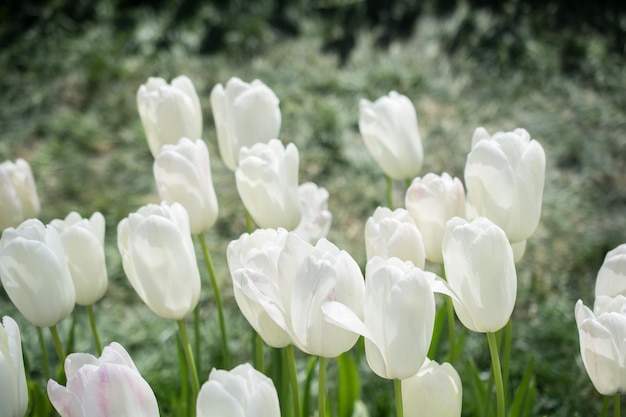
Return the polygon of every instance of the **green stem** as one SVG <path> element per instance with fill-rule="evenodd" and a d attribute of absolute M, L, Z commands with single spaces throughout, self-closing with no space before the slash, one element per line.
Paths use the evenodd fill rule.
<path fill-rule="evenodd" d="M 606 417 L 610 400 L 610 399 L 608 396 L 604 396 L 603 403 L 603 405 L 600 417 Z"/>
<path fill-rule="evenodd" d="M 53 326 L 49 328 L 50 330 L 57 354 L 59 358 L 62 367 L 65 362 L 65 354 L 56 326 Z"/>
<path fill-rule="evenodd" d="M 214 294 L 218 310 L 218 317 L 221 334 L 223 354 L 223 363 L 225 369 L 230 369 L 230 356 L 228 347 L 226 330 L 223 305 L 215 271 L 211 257 L 203 234 L 199 234 L 198 237 L 209 272 L 210 279 Z"/>
<path fill-rule="evenodd" d="M 614 417 L 620 417 L 620 394 L 618 393 L 614 395 L 613 400 L 613 405 L 614 403 L 613 409 L 613 413 Z"/>
<path fill-rule="evenodd" d="M 512 338 L 512 325 L 510 319 L 504 329 L 504 336 L 503 359 L 502 367 L 503 379 L 503 388 L 505 393 L 508 392 L 508 385 L 510 365 L 510 361 Z"/>
<path fill-rule="evenodd" d="M 396 416 L 399 417 L 403 417 L 403 413 L 402 390 L 402 384 L 401 380 L 397 379 L 393 379 L 394 388 L 394 392 L 396 411 Z"/>
<path fill-rule="evenodd" d="M 446 296 L 445 301 L 447 314 L 448 330 L 449 345 L 448 360 L 452 365 L 456 359 L 456 348 L 455 325 L 454 308 L 453 303 L 450 297 Z M 446 279 L 445 267 L 443 263 L 441 263 L 441 273 L 444 280 Z"/>
<path fill-rule="evenodd" d="M 193 356 L 193 354 L 186 327 L 184 320 L 185 319 L 177 320 L 178 327 L 185 356 L 187 363 L 187 367 L 190 374 L 192 389 L 193 404 L 195 404 L 199 390 L 199 382 L 196 368 Z"/>
<path fill-rule="evenodd" d="M 495 333 L 489 332 L 487 335 L 488 341 L 491 357 L 493 372 L 495 379 L 496 386 L 497 406 L 497 417 L 505 417 L 505 400 L 501 368 L 499 359 L 497 343 Z"/>
<path fill-rule="evenodd" d="M 319 356 L 319 365 L 318 383 L 319 387 L 318 400 L 318 417 L 326 417 L 326 366 L 327 358 Z"/>
<path fill-rule="evenodd" d="M 197 364 L 197 370 L 199 374 L 202 374 L 201 347 L 200 317 L 200 309 L 198 304 L 194 309 L 193 314 L 194 322 L 193 320 L 194 330 L 194 357 Z"/>
<path fill-rule="evenodd" d="M 385 175 L 386 185 L 386 203 L 388 208 L 392 210 L 393 210 L 393 195 L 392 197 L 393 191 L 393 182 L 392 178 L 387 175 Z"/>
<path fill-rule="evenodd" d="M 295 355 L 293 346 L 291 344 L 284 348 L 287 355 L 287 359 L 289 370 L 290 383 L 291 387 L 292 397 L 294 408 L 294 417 L 301 417 L 300 408 L 299 393 L 297 377 L 297 372 Z"/>
<path fill-rule="evenodd" d="M 259 372 L 264 373 L 264 343 L 260 335 L 253 329 L 253 343 L 254 361 L 255 367 Z"/>
<path fill-rule="evenodd" d="M 248 210 L 246 208 L 245 214 L 246 212 L 246 229 L 249 234 L 253 232 L 254 228 L 254 222 Z"/>
<path fill-rule="evenodd" d="M 36 327 L 42 356 L 44 375 L 47 382 L 51 378 L 49 361 L 45 345 L 42 328 L 37 326 Z"/>
<path fill-rule="evenodd" d="M 93 305 L 88 305 L 86 308 L 88 313 L 89 321 L 97 351 L 99 356 L 102 354 L 102 346 L 96 325 L 95 315 Z"/>

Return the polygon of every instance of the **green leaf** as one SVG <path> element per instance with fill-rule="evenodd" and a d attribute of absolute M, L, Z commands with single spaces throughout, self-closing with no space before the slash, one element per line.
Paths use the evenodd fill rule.
<path fill-rule="evenodd" d="M 444 303 L 437 309 L 435 317 L 434 328 L 430 347 L 428 353 L 428 357 L 434 360 L 437 358 L 437 353 L 439 344 L 443 330 L 445 326 L 446 320 L 446 308 Z"/>
<path fill-rule="evenodd" d="M 317 357 L 311 357 L 308 362 L 306 376 L 303 393 L 303 406 L 302 410 L 303 416 L 311 416 L 311 386 L 315 372 L 317 361 Z"/>
<path fill-rule="evenodd" d="M 531 356 L 519 385 L 516 391 L 510 408 L 509 417 L 524 417 L 532 408 L 534 400 L 534 394 L 535 386 L 532 371 L 534 360 L 533 356 Z"/>
<path fill-rule="evenodd" d="M 337 393 L 338 409 L 338 417 L 350 417 L 353 412 L 355 403 L 360 395 L 360 382 L 356 365 L 350 352 L 346 352 L 337 358 L 338 366 L 338 389 Z"/>

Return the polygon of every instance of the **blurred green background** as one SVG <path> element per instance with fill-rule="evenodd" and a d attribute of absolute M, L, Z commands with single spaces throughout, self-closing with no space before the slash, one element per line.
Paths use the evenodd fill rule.
<path fill-rule="evenodd" d="M 116 223 L 143 204 L 159 201 L 152 176 L 152 161 L 136 108 L 135 92 L 151 75 L 169 79 L 184 73 L 194 81 L 204 112 L 204 139 L 210 148 L 213 177 L 220 205 L 219 222 L 207 235 L 225 298 L 231 347 L 237 362 L 251 361 L 248 326 L 234 303 L 225 261 L 225 246 L 245 230 L 244 214 L 234 184 L 234 177 L 219 158 L 209 100 L 210 88 L 233 77 L 263 80 L 280 97 L 283 122 L 280 139 L 297 144 L 300 152 L 300 182 L 313 181 L 330 192 L 329 208 L 334 216 L 329 239 L 350 252 L 360 265 L 366 264 L 362 230 L 367 219 L 384 200 L 384 178 L 365 148 L 357 128 L 359 98 L 375 99 L 395 89 L 415 103 L 425 152 L 424 172 L 445 172 L 461 177 L 474 128 L 484 125 L 490 133 L 522 127 L 543 145 L 548 156 L 542 220 L 518 268 L 519 292 L 513 319 L 512 385 L 516 384 L 532 354 L 537 393 L 533 416 L 598 416 L 602 401 L 582 368 L 573 311 L 577 298 L 592 304 L 595 276 L 607 251 L 626 241 L 626 59 L 626 2 L 549 1 L 427 0 L 422 2 L 369 0 L 153 1 L 108 0 L 104 1 L 4 1 L 0 5 L 0 160 L 23 158 L 31 163 L 42 204 L 41 219 L 46 222 L 75 210 L 85 216 L 99 210 L 107 219 L 107 258 L 111 288 L 95 308 L 103 342 L 119 341 L 128 349 L 159 398 L 163 416 L 175 415 L 172 406 L 180 384 L 176 351 L 176 325 L 157 318 L 139 300 L 125 278 L 116 244 Z M 221 356 L 216 312 L 205 271 L 201 307 L 205 339 L 201 382 Z M 372 417 L 392 414 L 391 384 L 374 376 L 363 359 L 359 366 L 364 400 Z M 36 335 L 0 289 L 0 315 L 13 315 L 21 326 L 33 378 L 43 386 Z M 461 359 L 455 364 L 465 384 L 470 357 L 484 372 L 489 370 L 489 356 L 484 335 L 468 334 Z M 83 310 L 77 307 L 75 349 L 94 352 Z M 464 415 L 473 415 L 472 392 L 465 386 Z M 403 205 L 404 187 L 397 183 L 394 196 L 397 207 Z M 70 329 L 69 319 L 61 325 L 62 336 Z"/>

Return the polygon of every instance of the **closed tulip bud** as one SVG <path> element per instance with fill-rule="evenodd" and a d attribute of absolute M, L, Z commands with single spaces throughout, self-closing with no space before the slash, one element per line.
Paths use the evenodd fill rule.
<path fill-rule="evenodd" d="M 414 106 L 407 97 L 393 91 L 373 102 L 363 99 L 360 102 L 359 129 L 369 152 L 388 177 L 403 180 L 417 176 L 422 168 L 423 160 L 423 151 L 421 139 L 418 129 L 418 124 Z"/>
<path fill-rule="evenodd" d="M 429 173 L 422 178 L 415 178 L 406 193 L 405 205 L 421 234 L 424 242 L 426 257 L 431 262 L 439 263 L 443 261 L 441 246 L 446 223 L 453 217 L 465 218 L 465 192 L 461 181 L 455 177 L 454 179 L 444 172 L 441 176 Z"/>
<path fill-rule="evenodd" d="M 299 156 L 297 148 L 294 144 L 290 144 L 285 148 L 279 140 L 273 139 L 266 143 L 258 143 L 250 148 L 245 147 L 241 148 L 239 160 L 240 164 L 236 172 L 236 184 L 241 200 L 255 222 L 260 228 L 275 228 L 282 227 L 291 231 L 297 227 L 301 219 L 301 212 L 298 191 L 298 178 Z"/>
<path fill-rule="evenodd" d="M 61 417 L 117 417 L 122 416 L 145 417 L 159 417 L 159 412 L 156 397 L 148 384 L 143 378 L 125 349 L 119 344 L 115 342 L 104 348 L 100 359 L 85 353 L 72 353 L 66 358 L 64 366 L 67 382 L 65 387 L 52 380 L 48 380 L 47 391 L 51 402 Z"/>
<path fill-rule="evenodd" d="M 202 114 L 199 99 L 192 81 L 184 75 L 174 78 L 170 85 L 162 78 L 152 77 L 148 79 L 147 83 L 142 85 L 137 92 L 137 104 L 140 116 L 152 155 L 156 157 L 164 144 L 176 144 L 182 136 L 194 139 L 202 138 Z"/>
<path fill-rule="evenodd" d="M 9 228 L 4 231 L 0 240 L 0 278 L 4 288 L 13 303 L 29 322 L 40 327 L 53 327 L 68 316 L 73 310 L 75 303 L 75 291 L 62 242 L 57 230 L 50 226 L 46 227 L 38 219 L 30 219 L 23 222 L 17 229 Z"/>
<path fill-rule="evenodd" d="M 197 400 L 196 413 L 197 417 L 280 417 L 280 411 L 278 395 L 272 380 L 247 363 L 238 366 L 230 371 L 212 369 L 208 380 L 201 387 Z"/>
<path fill-rule="evenodd" d="M 402 381 L 402 399 L 405 415 L 415 417 L 461 417 L 462 405 L 462 385 L 459 375 L 452 365 L 448 363 L 438 364 L 437 362 L 426 359 L 425 363 L 416 375 Z"/>
<path fill-rule="evenodd" d="M 160 205 L 152 204 L 141 207 L 136 213 L 132 213 L 118 224 L 118 247 L 122 256 L 123 268 L 131 284 L 141 299 L 153 312 L 161 317 L 174 320 L 180 320 L 197 306 L 200 290 L 200 277 L 193 244 L 190 233 L 188 216 L 183 206 L 177 203 L 170 205 L 164 202 Z"/>
<path fill-rule="evenodd" d="M 233 281 L 233 293 L 240 310 L 249 323 L 268 345 L 275 347 L 284 347 L 290 343 L 290 336 L 285 328 L 288 321 L 287 312 L 283 304 L 283 300 L 291 295 L 282 294 L 290 291 L 293 285 L 281 281 L 278 269 L 278 261 L 286 243 L 288 232 L 283 229 L 258 229 L 251 234 L 244 234 L 238 239 L 231 242 L 227 249 L 227 258 L 229 270 Z"/>
<path fill-rule="evenodd" d="M 300 239 L 294 234 L 290 234 L 283 256 L 279 263 L 281 272 L 291 275 L 295 274 L 290 306 L 291 317 L 292 337 L 295 345 L 308 354 L 329 358 L 338 356 L 352 348 L 358 338 L 358 334 L 337 325 L 326 319 L 322 309 L 325 304 L 333 302 L 340 303 L 360 317 L 362 316 L 364 297 L 364 286 L 363 277 L 358 265 L 350 255 L 325 239 L 320 239 L 314 247 L 304 243 L 290 243 L 289 239 Z"/>
<path fill-rule="evenodd" d="M 39 214 L 40 208 L 40 202 L 37 194 L 32 172 L 29 163 L 22 159 L 17 159 L 14 163 L 10 161 L 6 161 L 0 164 L 0 232 L 8 227 L 16 227 L 26 219 L 35 217 Z"/>
<path fill-rule="evenodd" d="M 107 289 L 108 283 L 104 249 L 105 220 L 101 213 L 96 212 L 88 219 L 83 219 L 77 212 L 72 212 L 63 220 L 55 219 L 49 224 L 59 232 L 70 271 L 76 294 L 76 303 L 80 305 L 91 305 L 103 297 Z"/>
<path fill-rule="evenodd" d="M 328 210 L 328 199 L 329 195 L 326 189 L 311 182 L 307 182 L 300 185 L 298 189 L 300 205 L 302 216 L 300 223 L 294 231 L 299 236 L 306 241 L 313 244 L 318 240 L 327 236 L 331 225 L 332 215 Z"/>
<path fill-rule="evenodd" d="M 403 209 L 397 209 L 393 211 L 385 207 L 378 207 L 375 211 L 373 216 L 367 220 L 365 228 L 365 241 L 367 258 L 370 259 L 375 256 L 379 256 L 386 259 L 392 257 L 396 257 L 406 261 L 410 261 L 416 266 L 420 268 L 424 268 L 425 262 L 425 250 L 422 235 L 407 210 Z"/>
<path fill-rule="evenodd" d="M 26 381 L 19 326 L 10 316 L 5 316 L 0 324 L 0 403 L 2 406 L 2 416 L 7 417 L 23 417 L 26 413 L 28 405 L 28 392 Z"/>
<path fill-rule="evenodd" d="M 477 128 L 472 139 L 472 149 L 467 158 L 465 169 L 465 181 L 468 192 L 468 202 L 479 216 L 486 217 L 503 229 L 511 242 L 520 242 L 528 239 L 534 232 L 538 225 L 541 211 L 545 172 L 545 154 L 543 148 L 536 140 L 532 140 L 526 130 L 520 129 L 510 132 L 499 132 L 490 137 L 484 128 Z"/>
<path fill-rule="evenodd" d="M 233 77 L 227 83 L 225 89 L 221 84 L 217 84 L 212 90 L 210 99 L 217 132 L 219 150 L 223 161 L 228 168 L 235 172 L 239 163 L 239 152 L 242 147 L 251 147 L 257 143 L 266 143 L 271 139 L 278 138 L 281 124 L 281 113 L 279 107 L 279 100 L 272 90 L 259 80 L 255 80 L 250 83 L 243 82 L 240 78 Z"/>
<path fill-rule="evenodd" d="M 598 273 L 596 280 L 595 293 L 596 297 L 603 296 L 608 296 L 613 297 L 618 295 L 622 295 L 626 296 L 626 244 L 621 244 L 606 254 L 604 261 Z"/>
<path fill-rule="evenodd" d="M 495 224 L 485 217 L 479 217 L 471 222 L 455 217 L 447 223 L 442 245 L 444 265 L 448 284 L 459 299 L 452 298 L 457 315 L 465 327 L 476 332 L 494 332 L 505 326 L 511 316 L 516 299 L 517 281 L 512 248 L 504 232 Z"/>
<path fill-rule="evenodd" d="M 185 208 L 189 216 L 191 233 L 199 234 L 211 228 L 216 223 L 218 212 L 218 204 L 212 181 L 209 154 L 206 144 L 200 139 L 193 141 L 187 138 L 181 138 L 176 145 L 164 145 L 154 162 L 153 169 L 159 195 L 161 199 L 170 203 L 178 202 Z"/>
<path fill-rule="evenodd" d="M 613 305 L 597 315 L 584 305 L 581 299 L 575 305 L 575 316 L 579 334 L 581 356 L 586 370 L 594 386 L 600 394 L 605 395 L 621 394 L 626 392 L 626 365 L 623 359 L 626 354 L 626 346 L 624 342 L 626 338 L 626 317 L 624 305 L 626 301 L 626 297 L 618 296 Z"/>

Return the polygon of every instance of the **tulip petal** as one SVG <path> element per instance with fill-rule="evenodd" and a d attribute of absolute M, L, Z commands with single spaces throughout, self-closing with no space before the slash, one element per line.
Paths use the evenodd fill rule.
<path fill-rule="evenodd" d="M 66 390 L 66 388 L 60 385 L 55 380 L 48 380 L 47 389 L 48 396 L 53 406 L 62 417 L 86 417 L 84 414 L 81 403 L 77 397 Z"/>
<path fill-rule="evenodd" d="M 197 417 L 246 417 L 245 411 L 237 400 L 217 382 L 213 381 L 208 381 L 202 385 L 197 400 Z"/>

